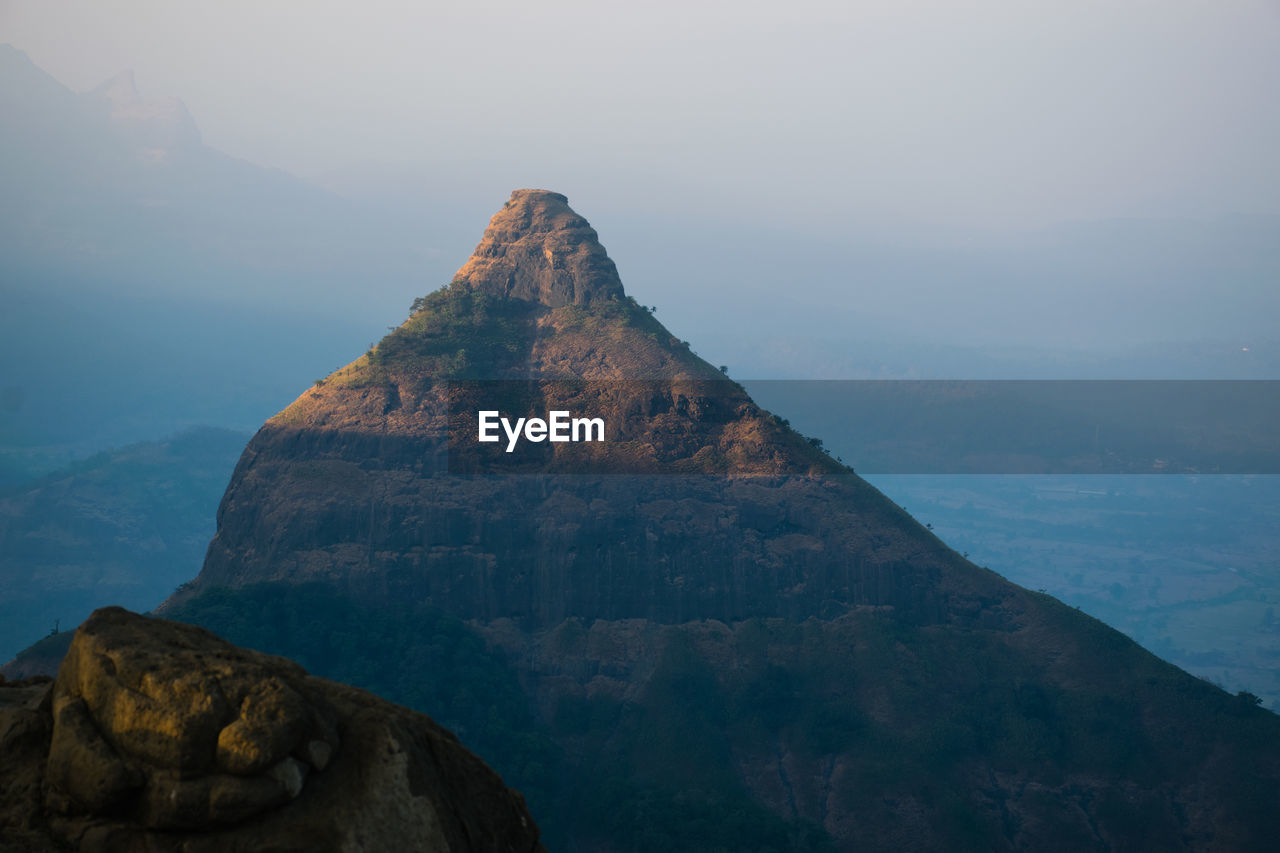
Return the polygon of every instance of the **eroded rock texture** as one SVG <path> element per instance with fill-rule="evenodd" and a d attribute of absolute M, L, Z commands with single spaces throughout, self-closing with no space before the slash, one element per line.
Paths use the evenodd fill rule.
<path fill-rule="evenodd" d="M 0 849 L 159 850 L 190 851 L 323 850 L 540 851 L 537 829 L 520 797 L 452 735 L 427 718 L 352 688 L 314 678 L 290 661 L 237 648 L 201 629 L 109 608 L 97 611 L 78 631 L 55 682 L 35 682 L 0 688 L 0 743 L 5 765 L 0 790 Z"/>
<path fill-rule="evenodd" d="M 593 301 L 623 296 L 623 287 L 614 264 L 598 241 L 596 232 L 585 219 L 571 209 L 564 195 L 543 190 L 523 189 L 515 191 L 501 210 L 495 214 L 469 262 L 458 271 L 454 279 L 493 296 L 520 298 L 552 307 L 589 304 Z"/>

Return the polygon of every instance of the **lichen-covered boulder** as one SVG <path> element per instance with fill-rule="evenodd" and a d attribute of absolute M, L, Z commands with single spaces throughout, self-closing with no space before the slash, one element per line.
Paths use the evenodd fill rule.
<path fill-rule="evenodd" d="M 0 739 L 6 744 L 6 809 L 0 813 L 0 837 L 24 835 L 24 849 L 224 851 L 306 850 L 538 851 L 538 831 L 519 794 L 506 788 L 496 774 L 428 718 L 356 689 L 314 678 L 291 661 L 234 647 L 203 629 L 109 608 L 97 611 L 79 629 L 54 683 L 0 689 Z"/>

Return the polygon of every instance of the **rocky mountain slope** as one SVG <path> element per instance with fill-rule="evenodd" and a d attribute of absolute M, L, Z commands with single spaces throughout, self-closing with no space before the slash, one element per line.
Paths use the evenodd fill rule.
<path fill-rule="evenodd" d="M 407 603 L 461 623 L 508 664 L 537 719 L 528 734 L 553 746 L 507 776 L 527 793 L 552 843 L 582 849 L 940 849 L 1262 849 L 1280 828 L 1280 719 L 1169 666 L 1095 620 L 968 563 L 891 502 L 749 398 L 627 296 L 593 229 L 556 193 L 522 189 L 495 215 L 478 249 L 450 286 L 417 301 L 408 320 L 362 357 L 323 380 L 265 425 L 246 448 L 219 510 L 217 531 L 201 574 L 166 606 L 210 625 L 235 624 L 234 609 L 289 599 L 262 584 L 319 584 L 363 612 L 385 614 L 390 660 L 431 641 L 396 609 Z M 602 417 L 615 431 L 599 445 L 541 445 L 531 468 L 501 475 L 467 457 L 468 422 L 493 379 L 520 390 L 504 399 L 522 413 L 563 408 Z M 282 625 L 254 639 L 259 646 L 295 653 L 321 641 L 326 627 L 281 614 Z M 483 693 L 484 680 L 467 676 L 456 690 Z"/>
<path fill-rule="evenodd" d="M 111 608 L 97 611 L 78 631 L 56 680 L 0 684 L 0 850 L 345 851 L 370 850 L 539 851 L 538 830 L 520 798 L 451 734 L 426 718 L 352 688 L 315 678 L 290 661 L 236 648 L 204 630 Z"/>

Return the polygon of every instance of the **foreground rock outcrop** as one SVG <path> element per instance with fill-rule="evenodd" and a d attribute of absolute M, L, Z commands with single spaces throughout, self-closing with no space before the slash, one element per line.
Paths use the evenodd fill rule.
<path fill-rule="evenodd" d="M 98 611 L 80 627 L 55 681 L 32 681 L 0 686 L 0 850 L 347 851 L 535 851 L 543 849 L 522 798 L 450 733 L 423 716 L 356 689 L 312 677 L 291 661 L 237 648 L 202 629 L 109 608 Z"/>

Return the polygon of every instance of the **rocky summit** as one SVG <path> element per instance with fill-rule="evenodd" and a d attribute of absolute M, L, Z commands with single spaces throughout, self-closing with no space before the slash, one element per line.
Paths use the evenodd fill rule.
<path fill-rule="evenodd" d="M 95 612 L 78 630 L 56 680 L 0 684 L 0 850 L 167 851 L 539 851 L 538 832 L 521 799 L 450 733 L 427 718 L 355 689 L 312 677 L 293 662 L 235 647 L 202 629 L 109 608 Z"/>
<path fill-rule="evenodd" d="M 529 300 L 554 308 L 570 304 L 587 305 L 594 301 L 619 298 L 624 292 L 617 271 L 588 222 L 569 207 L 566 196 L 545 190 L 521 189 L 514 191 L 505 205 L 493 218 L 468 263 L 458 271 L 454 280 L 491 295 Z"/>
<path fill-rule="evenodd" d="M 582 850 L 1265 849 L 1280 835 L 1280 718 L 1168 665 L 1090 617 L 974 565 L 694 353 L 626 293 L 594 231 L 557 193 L 514 192 L 452 283 L 416 301 L 407 320 L 366 353 L 316 384 L 263 426 L 245 450 L 223 499 L 203 571 L 168 602 L 165 612 L 338 671 L 450 720 L 530 801 L 551 846 Z M 569 445 L 542 445 L 538 473 L 460 473 L 453 468 L 458 386 L 494 380 L 517 383 L 521 407 L 584 413 L 618 426 L 611 440 L 578 451 L 594 454 L 592 474 L 568 465 Z M 248 763 L 265 790 L 284 769 L 265 759 Z"/>

